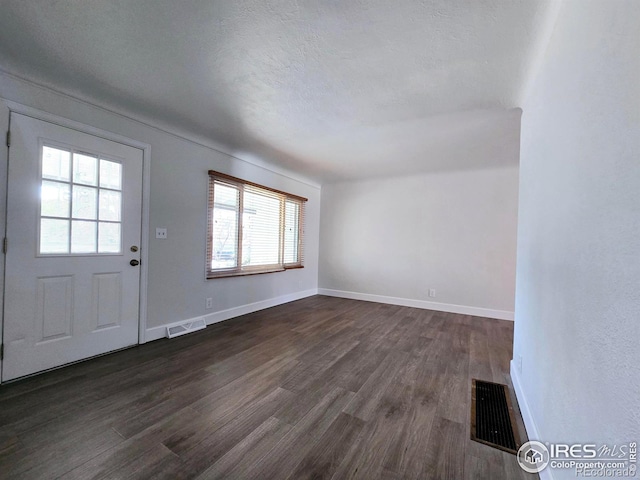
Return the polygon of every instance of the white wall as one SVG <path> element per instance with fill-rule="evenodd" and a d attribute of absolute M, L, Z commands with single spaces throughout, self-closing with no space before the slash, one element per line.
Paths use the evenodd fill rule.
<path fill-rule="evenodd" d="M 532 90 L 523 107 L 514 360 L 511 373 L 519 385 L 520 405 L 528 419 L 528 430 L 544 441 L 619 443 L 640 440 L 640 156 L 640 2 L 632 0 L 600 1 L 565 2 L 560 10 L 553 35 Z M 573 472 L 554 471 L 555 478 L 575 478 Z M 522 373 L 518 371 L 518 358 L 522 356 Z"/>
<path fill-rule="evenodd" d="M 0 97 L 98 128 L 128 137 L 151 145 L 150 214 L 150 226 L 153 234 L 156 227 L 167 227 L 168 240 L 151 239 L 149 246 L 148 316 L 147 327 L 154 327 L 215 312 L 209 319 L 217 320 L 282 301 L 314 293 L 317 288 L 318 237 L 320 202 L 320 188 L 237 159 L 204 146 L 138 122 L 0 73 Z M 208 175 L 208 169 L 213 169 L 308 198 L 305 252 L 306 268 L 270 274 L 210 280 L 204 280 Z M 205 310 L 205 300 L 208 296 L 213 298 L 214 310 Z M 163 334 L 162 328 L 149 332 L 152 339 Z M 6 165 L 6 149 L 1 149 L 0 164 Z"/>
<path fill-rule="evenodd" d="M 511 166 L 487 169 L 451 171 L 392 178 L 324 185 L 322 191 L 319 292 L 428 308 L 512 319 L 514 304 L 518 179 L 517 154 L 506 148 Z M 519 120 L 513 129 L 511 141 L 517 144 L 519 140 Z M 428 296 L 429 288 L 437 290 L 435 299 Z"/>

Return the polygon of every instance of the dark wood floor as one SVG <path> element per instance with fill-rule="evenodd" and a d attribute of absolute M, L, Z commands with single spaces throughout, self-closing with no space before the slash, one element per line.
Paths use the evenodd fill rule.
<path fill-rule="evenodd" d="M 419 479 L 507 479 L 530 478 L 517 466 L 514 456 L 469 440 L 469 423 L 471 378 L 507 383 L 513 325 L 509 322 L 395 306 L 316 296 L 211 326 L 207 330 L 171 340 L 161 340 L 0 387 L 0 478 L 23 479 L 69 478 L 238 479 Z"/>

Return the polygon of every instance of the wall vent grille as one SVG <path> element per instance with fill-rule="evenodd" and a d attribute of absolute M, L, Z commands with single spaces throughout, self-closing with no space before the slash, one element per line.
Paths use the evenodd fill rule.
<path fill-rule="evenodd" d="M 200 330 L 206 328 L 206 321 L 202 318 L 195 320 L 191 320 L 187 321 L 167 327 L 167 337 L 172 338 Z"/>
<path fill-rule="evenodd" d="M 518 448 L 517 440 L 518 436 L 514 429 L 516 424 L 509 397 L 508 387 L 506 385 L 472 379 L 471 431 L 471 439 L 502 450 L 511 453 L 515 454 Z"/>

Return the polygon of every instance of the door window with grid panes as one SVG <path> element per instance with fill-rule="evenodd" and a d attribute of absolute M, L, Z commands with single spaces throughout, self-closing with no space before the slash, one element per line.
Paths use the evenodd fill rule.
<path fill-rule="evenodd" d="M 85 255 L 98 254 L 105 255 L 122 253 L 122 163 L 89 153 L 81 152 L 45 144 L 42 148 L 41 169 L 41 198 L 38 254 L 43 255 Z"/>

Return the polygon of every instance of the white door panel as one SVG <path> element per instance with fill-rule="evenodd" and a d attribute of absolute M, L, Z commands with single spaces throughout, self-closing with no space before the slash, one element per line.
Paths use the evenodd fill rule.
<path fill-rule="evenodd" d="M 9 156 L 7 227 L 8 248 L 6 261 L 3 382 L 138 343 L 140 267 L 130 265 L 130 261 L 140 259 L 142 187 L 142 150 L 19 114 L 11 113 L 11 144 Z"/>

